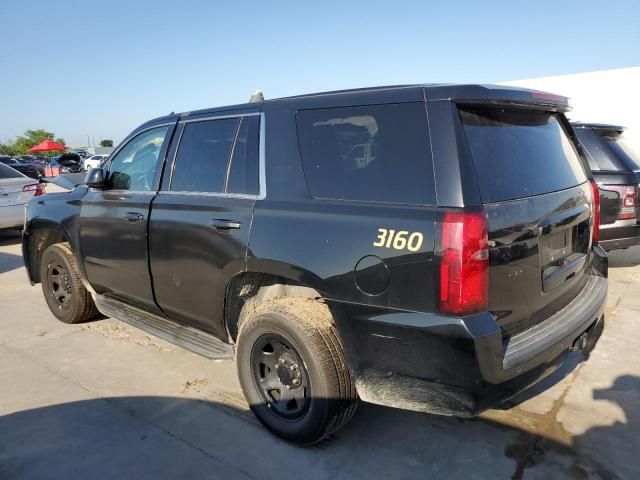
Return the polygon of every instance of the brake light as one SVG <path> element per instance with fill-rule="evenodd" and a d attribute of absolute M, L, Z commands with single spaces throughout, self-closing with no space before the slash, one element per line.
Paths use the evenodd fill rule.
<path fill-rule="evenodd" d="M 46 193 L 45 188 L 45 184 L 37 183 L 38 184 L 33 184 L 25 185 L 22 190 L 24 192 L 28 192 L 32 191 L 34 192 L 34 196 L 38 196 L 42 195 Z"/>
<path fill-rule="evenodd" d="M 621 207 L 619 215 L 619 220 L 632 219 L 636 217 L 637 193 L 637 186 L 626 186 L 622 188 L 621 197 Z"/>
<path fill-rule="evenodd" d="M 600 220 L 600 197 L 599 188 L 596 183 L 592 178 L 590 182 L 592 190 L 593 219 L 592 245 L 597 245 L 599 240 Z"/>
<path fill-rule="evenodd" d="M 488 300 L 489 280 L 488 275 L 489 259 L 487 226 L 484 212 L 448 212 L 443 216 L 441 242 L 440 289 L 440 312 L 461 315 L 468 315 L 488 309 Z"/>

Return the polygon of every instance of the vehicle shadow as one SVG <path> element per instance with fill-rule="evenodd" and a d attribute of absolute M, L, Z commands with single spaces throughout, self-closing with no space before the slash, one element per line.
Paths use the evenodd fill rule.
<path fill-rule="evenodd" d="M 8 272 L 24 266 L 24 262 L 22 256 L 1 252 L 0 253 L 0 274 Z"/>
<path fill-rule="evenodd" d="M 632 267 L 640 265 L 640 246 L 634 246 L 626 249 L 618 250 L 613 250 L 606 253 L 609 259 L 609 267 L 615 268 L 620 267 Z"/>
<path fill-rule="evenodd" d="M 11 413 L 0 417 L 0 477 L 4 479 L 89 478 L 93 480 L 119 478 L 244 478 L 304 479 L 387 478 L 474 478 L 519 479 L 532 474 L 537 478 L 639 478 L 640 466 L 636 460 L 640 425 L 639 377 L 622 376 L 609 388 L 594 391 L 594 398 L 616 403 L 625 413 L 627 421 L 591 428 L 566 444 L 557 442 L 540 433 L 533 433 L 485 419 L 466 420 L 415 413 L 362 403 L 353 421 L 331 438 L 316 446 L 306 449 L 292 446 L 268 433 L 248 411 L 228 401 L 170 397 L 111 397 L 76 401 Z"/>
<path fill-rule="evenodd" d="M 12 230 L 8 231 L 0 231 L 0 246 L 5 246 L 19 244 L 21 243 L 21 232 L 16 230 Z"/>

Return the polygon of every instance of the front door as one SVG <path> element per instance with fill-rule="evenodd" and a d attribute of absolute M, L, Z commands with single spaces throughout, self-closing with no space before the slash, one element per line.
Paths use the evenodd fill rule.
<path fill-rule="evenodd" d="M 90 189 L 82 200 L 80 220 L 80 244 L 88 280 L 97 293 L 127 301 L 151 311 L 158 311 L 154 301 L 148 263 L 147 238 L 147 224 L 151 202 L 157 191 L 161 165 L 173 125 L 165 125 L 144 130 L 131 138 L 113 157 L 105 167 L 107 174 L 107 187 L 103 189 Z"/>
<path fill-rule="evenodd" d="M 226 282 L 234 275 L 244 270 L 254 202 L 259 195 L 259 113 L 255 112 L 204 120 L 190 119 L 182 122 L 176 135 L 180 141 L 174 156 L 170 177 L 163 180 L 163 187 L 152 203 L 149 230 L 150 262 L 155 294 L 159 306 L 170 318 L 202 328 L 220 336 L 225 334 L 221 323 Z"/>

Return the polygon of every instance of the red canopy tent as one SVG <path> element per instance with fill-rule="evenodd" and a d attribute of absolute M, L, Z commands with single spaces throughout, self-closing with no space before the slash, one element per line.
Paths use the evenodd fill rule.
<path fill-rule="evenodd" d="M 62 151 L 66 149 L 66 145 L 58 143 L 49 139 L 48 139 L 35 146 L 26 151 L 34 153 L 37 152 L 41 152 Z M 55 176 L 60 174 L 60 166 L 54 167 L 47 162 L 47 166 L 45 166 L 45 176 Z"/>
<path fill-rule="evenodd" d="M 49 139 L 48 139 L 29 149 L 28 148 L 28 152 L 33 152 L 33 153 L 37 152 L 50 151 L 61 151 L 66 149 L 66 146 Z"/>

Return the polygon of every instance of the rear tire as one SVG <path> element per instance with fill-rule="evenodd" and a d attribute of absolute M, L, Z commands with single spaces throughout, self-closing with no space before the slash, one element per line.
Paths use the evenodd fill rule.
<path fill-rule="evenodd" d="M 326 305 L 313 299 L 303 298 L 279 298 L 260 302 L 248 302 L 244 307 L 240 317 L 236 357 L 237 370 L 243 391 L 252 411 L 265 427 L 278 436 L 294 444 L 306 446 L 319 442 L 339 429 L 351 419 L 357 407 L 357 394 L 346 364 L 343 351 L 330 313 Z"/>
<path fill-rule="evenodd" d="M 87 321 L 100 315 L 89 292 L 82 283 L 79 271 L 75 257 L 68 243 L 58 243 L 48 247 L 42 256 L 40 268 L 40 276 L 45 299 L 52 313 L 62 322 L 72 324 Z"/>

